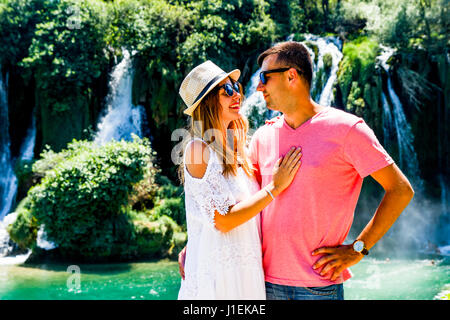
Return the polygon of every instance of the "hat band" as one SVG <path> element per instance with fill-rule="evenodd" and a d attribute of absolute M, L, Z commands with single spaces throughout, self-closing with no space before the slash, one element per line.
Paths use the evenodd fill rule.
<path fill-rule="evenodd" d="M 222 72 L 222 73 L 213 78 L 204 88 L 197 97 L 192 104 L 192 105 L 196 103 L 209 89 L 211 85 L 217 81 L 222 76 L 227 74 L 226 72 Z"/>

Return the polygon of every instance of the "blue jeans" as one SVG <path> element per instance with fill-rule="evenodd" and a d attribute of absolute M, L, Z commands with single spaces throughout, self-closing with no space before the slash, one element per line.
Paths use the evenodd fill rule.
<path fill-rule="evenodd" d="M 269 283 L 270 282 L 265 282 L 266 288 L 266 296 L 267 300 L 344 300 L 344 293 L 343 284 L 338 284 L 321 287 L 304 287 L 288 286 Z"/>

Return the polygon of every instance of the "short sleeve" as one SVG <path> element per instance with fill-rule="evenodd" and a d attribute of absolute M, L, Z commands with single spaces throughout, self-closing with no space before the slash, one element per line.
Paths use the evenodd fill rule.
<path fill-rule="evenodd" d="M 230 188 L 229 183 L 222 173 L 223 172 L 223 168 L 215 152 L 209 147 L 210 155 L 207 168 L 203 177 L 199 179 L 191 176 L 185 168 L 185 181 L 186 197 L 190 196 L 195 202 L 200 212 L 201 219 L 211 226 L 215 227 L 215 220 L 214 222 L 215 211 L 222 215 L 226 215 L 229 211 L 229 207 L 236 204 L 237 202 Z"/>
<path fill-rule="evenodd" d="M 345 159 L 355 168 L 359 175 L 363 178 L 374 172 L 394 163 L 394 161 L 379 142 L 371 128 L 361 119 L 356 124 L 351 127 L 344 141 L 344 146 L 343 150 Z"/>

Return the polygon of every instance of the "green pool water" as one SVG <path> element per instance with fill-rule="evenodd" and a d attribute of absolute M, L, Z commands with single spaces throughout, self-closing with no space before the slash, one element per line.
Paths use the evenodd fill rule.
<path fill-rule="evenodd" d="M 17 299 L 49 299 L 54 300 L 69 299 L 73 300 L 84 299 L 132 300 L 161 299 L 168 300 L 177 298 L 180 283 L 177 262 L 163 260 L 158 262 L 151 262 L 87 265 L 77 265 L 79 273 L 67 272 L 69 265 L 65 264 L 21 265 L 0 265 L 0 299 L 6 300 Z M 424 260 L 378 260 L 369 258 L 350 268 L 354 276 L 345 283 L 345 299 L 358 300 L 398 299 L 405 300 L 413 299 L 424 300 L 429 300 L 448 295 L 450 291 L 450 264 L 448 259 Z"/>

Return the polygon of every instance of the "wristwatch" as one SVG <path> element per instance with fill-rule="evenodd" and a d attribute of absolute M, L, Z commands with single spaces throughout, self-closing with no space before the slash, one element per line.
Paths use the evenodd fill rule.
<path fill-rule="evenodd" d="M 364 255 L 368 255 L 369 253 L 369 251 L 365 246 L 364 242 L 361 240 L 355 240 L 353 243 L 352 248 L 353 246 L 353 250 Z"/>

